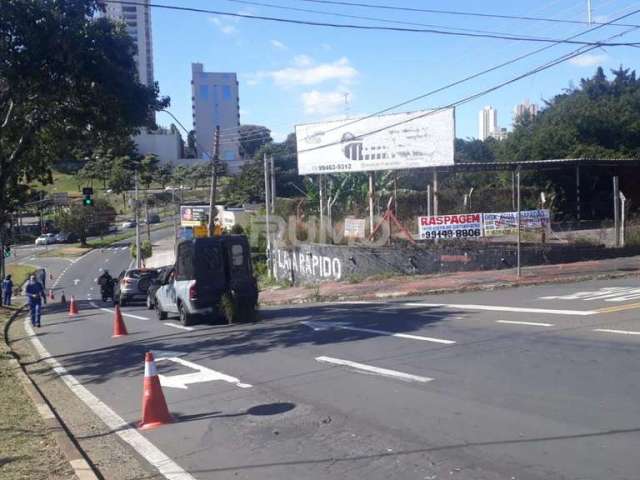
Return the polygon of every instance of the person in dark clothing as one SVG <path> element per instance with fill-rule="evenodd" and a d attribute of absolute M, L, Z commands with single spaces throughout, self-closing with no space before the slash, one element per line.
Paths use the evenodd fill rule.
<path fill-rule="evenodd" d="M 44 268 L 40 268 L 36 273 L 36 280 L 42 285 L 43 289 L 46 289 L 46 272 Z"/>
<path fill-rule="evenodd" d="M 3 281 L 1 290 L 2 298 L 2 302 L 0 305 L 3 304 L 7 306 L 11 305 L 12 294 L 13 290 L 13 284 L 10 273 Z"/>
<path fill-rule="evenodd" d="M 44 288 L 36 279 L 35 275 L 31 275 L 30 279 L 25 289 L 28 301 L 32 326 L 40 328 L 41 324 L 41 315 L 42 301 L 44 296 Z"/>

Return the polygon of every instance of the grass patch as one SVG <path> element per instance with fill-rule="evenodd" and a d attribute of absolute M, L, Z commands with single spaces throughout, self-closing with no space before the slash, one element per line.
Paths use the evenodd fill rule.
<path fill-rule="evenodd" d="M 0 450 L 1 454 L 0 477 L 4 480 L 20 480 L 25 479 L 36 480 L 73 478 L 73 472 L 60 451 L 51 433 L 46 426 L 15 373 L 14 367 L 8 362 L 12 357 L 4 338 L 0 343 L 0 413 L 0 432 Z M 0 331 L 4 332 L 4 326 L 17 307 L 2 307 L 0 311 Z"/>
<path fill-rule="evenodd" d="M 27 281 L 30 275 L 34 271 L 34 267 L 32 266 L 20 264 L 8 264 L 5 266 L 6 274 L 11 274 L 14 288 L 18 288 L 22 286 L 25 281 Z"/>
<path fill-rule="evenodd" d="M 33 187 L 36 189 L 45 191 L 51 193 L 68 192 L 71 196 L 80 195 L 81 191 L 78 185 L 78 176 L 54 171 L 52 172 L 53 179 L 53 184 L 42 185 L 37 182 Z"/>

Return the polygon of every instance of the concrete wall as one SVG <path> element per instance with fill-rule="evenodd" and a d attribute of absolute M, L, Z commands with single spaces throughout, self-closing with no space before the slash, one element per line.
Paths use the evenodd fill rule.
<path fill-rule="evenodd" d="M 180 156 L 180 141 L 179 134 L 168 131 L 160 131 L 158 132 L 143 132 L 133 137 L 135 143 L 138 151 L 142 155 L 152 154 L 156 155 L 161 163 L 169 163 L 176 164 Z"/>
<path fill-rule="evenodd" d="M 394 248 L 372 248 L 311 244 L 306 244 L 297 247 L 277 248 L 273 250 L 274 271 L 277 279 L 293 281 L 294 284 L 307 284 L 325 281 L 357 279 L 382 274 L 410 275 L 514 268 L 516 264 L 516 246 L 497 245 L 461 247 L 449 247 L 445 245 L 430 249 L 416 247 Z M 523 266 L 564 263 L 640 254 L 640 249 L 609 249 L 601 247 L 581 247 L 560 245 L 522 247 L 521 257 Z"/>

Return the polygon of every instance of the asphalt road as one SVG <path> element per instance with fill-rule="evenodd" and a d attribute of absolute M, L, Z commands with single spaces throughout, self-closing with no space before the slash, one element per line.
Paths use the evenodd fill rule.
<path fill-rule="evenodd" d="M 51 305 L 37 337 L 71 375 L 133 428 L 140 417 L 144 352 L 155 351 L 167 401 L 177 422 L 142 434 L 190 475 L 172 478 L 225 479 L 549 479 L 640 479 L 640 370 L 638 366 L 640 347 L 640 287 L 636 278 L 436 296 L 375 303 L 327 304 L 262 309 L 260 324 L 225 326 L 199 324 L 186 331 L 174 317 L 161 322 L 141 304 L 123 309 L 130 336 L 112 340 L 112 313 L 99 300 L 94 280 L 105 267 L 116 274 L 130 263 L 126 249 L 94 251 L 69 266 L 56 287 L 81 299 L 79 317 L 71 319 Z"/>

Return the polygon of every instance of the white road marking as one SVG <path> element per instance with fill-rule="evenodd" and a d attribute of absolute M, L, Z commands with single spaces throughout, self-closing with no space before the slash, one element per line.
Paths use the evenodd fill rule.
<path fill-rule="evenodd" d="M 640 331 L 627 331 L 623 330 L 607 329 L 594 329 L 593 331 L 597 332 L 608 333 L 620 334 L 627 335 L 640 335 Z"/>
<path fill-rule="evenodd" d="M 546 323 L 534 322 L 520 321 L 498 320 L 497 319 L 496 323 L 506 324 L 523 325 L 529 326 L 546 327 L 553 327 L 554 325 L 555 324 Z"/>
<path fill-rule="evenodd" d="M 103 272 L 103 268 L 101 267 L 99 268 L 98 269 L 99 272 Z"/>
<path fill-rule="evenodd" d="M 565 295 L 555 296 L 548 296 L 540 297 L 540 299 L 547 300 L 582 300 L 586 301 L 599 300 L 603 300 L 609 302 L 620 302 L 629 300 L 640 299 L 640 288 L 625 286 L 621 286 L 619 287 L 604 287 L 596 291 L 577 292 Z"/>
<path fill-rule="evenodd" d="M 28 317 L 25 320 L 25 329 L 41 359 L 48 363 L 73 393 L 91 409 L 107 426 L 113 432 L 129 445 L 148 462 L 153 466 L 168 480 L 197 480 L 168 456 L 130 425 L 107 405 L 96 397 L 62 366 L 44 347 L 40 341 L 35 335 Z"/>
<path fill-rule="evenodd" d="M 80 281 L 80 279 L 74 279 L 74 285 L 75 285 L 77 286 Z"/>
<path fill-rule="evenodd" d="M 121 312 L 123 316 L 137 319 L 142 320 L 150 320 L 149 318 L 131 314 L 127 313 Z M 104 308 L 100 307 L 96 304 L 94 302 L 90 302 L 91 306 L 100 310 L 103 311 L 110 313 L 114 313 L 113 309 Z"/>
<path fill-rule="evenodd" d="M 335 322 L 324 322 L 304 321 L 300 322 L 316 331 L 332 329 L 341 329 L 362 332 L 407 339 L 431 342 L 445 344 L 455 344 L 455 341 L 437 338 L 421 336 L 409 334 L 399 333 L 359 327 L 354 327 L 347 324 Z"/>
<path fill-rule="evenodd" d="M 109 261 L 108 257 L 106 260 L 105 258 L 105 263 L 109 262 Z"/>
<path fill-rule="evenodd" d="M 173 323 L 169 322 L 165 322 L 164 325 L 179 329 L 190 331 L 193 331 L 194 329 L 193 327 L 189 327 Z"/>
<path fill-rule="evenodd" d="M 598 313 L 597 311 L 567 310 L 548 309 L 532 308 L 488 305 L 460 304 L 446 304 L 424 303 L 403 303 L 402 305 L 410 307 L 433 307 L 437 308 L 441 307 L 468 310 L 491 311 L 526 313 L 551 314 L 560 315 L 585 316 L 594 315 Z"/>
<path fill-rule="evenodd" d="M 192 373 L 170 376 L 158 375 L 162 386 L 167 387 L 183 389 L 187 389 L 188 384 L 208 382 L 221 380 L 235 385 L 241 388 L 250 388 L 253 386 L 241 382 L 236 378 L 183 359 L 178 357 L 163 357 L 155 359 L 157 362 L 164 361 L 171 361 L 192 369 L 197 371 Z"/>
<path fill-rule="evenodd" d="M 126 250 L 129 248 L 125 246 L 120 248 L 122 249 L 120 250 Z"/>
<path fill-rule="evenodd" d="M 97 277 L 95 278 L 94 279 L 94 283 L 97 283 L 98 279 Z"/>
<path fill-rule="evenodd" d="M 359 370 L 387 377 L 397 378 L 404 381 L 426 383 L 432 381 L 433 378 L 419 376 L 393 370 L 386 369 L 350 361 L 341 359 L 323 356 L 319 356 L 315 360 L 322 363 L 328 363 L 337 365 L 350 367 Z"/>

